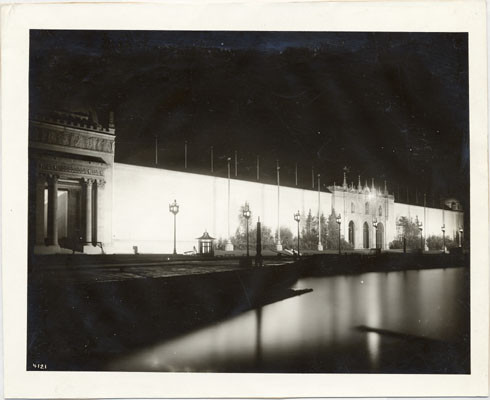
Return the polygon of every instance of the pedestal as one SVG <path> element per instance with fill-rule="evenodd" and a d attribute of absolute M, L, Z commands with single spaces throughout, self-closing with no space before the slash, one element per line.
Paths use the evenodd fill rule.
<path fill-rule="evenodd" d="M 276 251 L 282 251 L 283 249 L 283 248 L 282 244 L 278 243 L 276 245 Z"/>
<path fill-rule="evenodd" d="M 226 244 L 225 245 L 225 251 L 233 251 L 234 249 L 234 247 L 230 240 L 227 240 Z"/>
<path fill-rule="evenodd" d="M 323 251 L 323 247 L 321 243 L 319 243 L 317 247 L 318 252 L 319 251 Z"/>

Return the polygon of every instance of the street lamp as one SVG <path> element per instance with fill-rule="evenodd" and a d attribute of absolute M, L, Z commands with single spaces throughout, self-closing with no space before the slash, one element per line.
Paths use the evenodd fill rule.
<path fill-rule="evenodd" d="M 423 225 L 422 221 L 418 221 L 417 224 L 418 228 L 420 232 L 421 248 L 422 253 L 424 250 L 423 229 Z"/>
<path fill-rule="evenodd" d="M 300 236 L 299 225 L 301 217 L 300 214 L 299 209 L 294 215 L 294 219 L 297 223 L 297 254 L 299 258 L 300 256 Z"/>
<path fill-rule="evenodd" d="M 463 229 L 461 226 L 459 229 L 459 246 L 461 249 L 462 245 L 462 241 Z"/>
<path fill-rule="evenodd" d="M 443 236 L 443 245 L 442 252 L 445 253 L 445 224 L 443 224 L 441 228 Z"/>
<path fill-rule="evenodd" d="M 243 216 L 246 220 L 246 233 L 247 251 L 247 259 L 249 256 L 249 220 L 251 216 L 251 212 L 247 203 L 243 211 Z"/>
<path fill-rule="evenodd" d="M 341 253 L 341 220 L 341 215 L 340 212 L 336 218 L 336 221 L 338 225 L 339 229 L 339 245 L 338 250 L 339 256 Z"/>
<path fill-rule="evenodd" d="M 179 206 L 176 201 L 175 199 L 173 203 L 169 205 L 169 210 L 174 216 L 174 247 L 173 254 L 175 255 L 177 254 L 176 249 L 176 215 L 179 211 Z"/>
<path fill-rule="evenodd" d="M 378 249 L 378 222 L 376 218 L 374 218 L 372 223 L 374 228 L 375 228 L 376 233 L 375 236 L 375 248 Z"/>

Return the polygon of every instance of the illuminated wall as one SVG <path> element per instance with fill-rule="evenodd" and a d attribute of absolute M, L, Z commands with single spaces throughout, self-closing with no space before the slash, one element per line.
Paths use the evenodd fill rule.
<path fill-rule="evenodd" d="M 314 216 L 318 211 L 318 191 L 284 187 L 280 187 L 279 210 L 278 216 L 278 188 L 274 185 L 230 179 L 230 220 L 228 228 L 228 180 L 224 178 L 115 163 L 113 173 L 112 218 L 112 243 L 105 243 L 105 250 L 109 253 L 133 253 L 133 246 L 137 246 L 140 253 L 170 253 L 173 249 L 173 216 L 169 211 L 169 204 L 175 199 L 181 207 L 177 216 L 177 249 L 179 253 L 192 250 L 197 244 L 197 238 L 206 230 L 215 238 L 226 238 L 234 234 L 239 224 L 240 207 L 248 202 L 252 212 L 251 225 L 256 223 L 259 216 L 262 223 L 275 231 L 278 225 L 288 227 L 294 234 L 297 228 L 293 215 L 298 209 L 304 218 L 310 210 Z M 342 236 L 347 239 L 347 223 L 355 217 L 359 222 L 356 232 L 356 248 L 362 248 L 362 234 L 360 223 L 366 220 L 372 233 L 370 246 L 374 247 L 372 216 L 363 214 L 359 209 L 353 214 L 349 206 L 352 195 L 362 203 L 364 195 L 345 193 L 341 196 L 335 190 L 335 197 L 330 193 L 321 192 L 320 205 L 322 214 L 329 215 L 334 201 L 336 212 L 342 214 Z M 385 247 L 396 235 L 396 218 L 403 215 L 414 218 L 423 216 L 423 207 L 411 206 L 386 201 L 385 213 L 379 220 L 385 224 Z M 442 210 L 426 208 L 426 223 L 429 233 L 440 234 Z M 445 211 L 445 222 L 447 235 L 453 235 L 462 223 L 463 216 L 462 212 Z M 372 201 L 373 212 L 377 212 L 379 204 Z"/>

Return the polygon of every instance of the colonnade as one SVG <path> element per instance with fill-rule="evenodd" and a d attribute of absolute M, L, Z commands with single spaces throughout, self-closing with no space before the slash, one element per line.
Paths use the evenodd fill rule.
<path fill-rule="evenodd" d="M 60 176 L 53 174 L 39 174 L 36 183 L 36 245 L 41 246 L 45 245 L 50 246 L 59 247 L 58 228 L 57 220 L 58 210 L 58 198 L 59 182 Z M 96 216 L 97 198 L 94 194 L 94 185 L 97 187 L 102 185 L 103 181 L 99 181 L 91 178 L 80 178 L 79 181 L 83 189 L 82 196 L 84 206 L 83 208 L 85 212 L 83 242 L 89 245 L 94 239 L 94 234 L 96 237 L 97 225 Z M 46 185 L 48 190 L 47 217 L 47 221 L 45 219 L 45 193 Z M 47 241 L 45 241 L 44 228 L 47 224 Z"/>

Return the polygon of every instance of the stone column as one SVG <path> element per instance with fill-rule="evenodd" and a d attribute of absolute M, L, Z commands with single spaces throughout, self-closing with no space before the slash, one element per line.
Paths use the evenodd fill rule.
<path fill-rule="evenodd" d="M 49 180 L 48 189 L 48 245 L 53 246 L 59 246 L 58 241 L 57 211 L 58 209 L 58 176 L 54 175 L 51 175 Z"/>
<path fill-rule="evenodd" d="M 92 189 L 93 179 L 85 179 L 86 191 L 86 219 L 85 240 L 88 244 L 92 242 Z"/>
<path fill-rule="evenodd" d="M 36 182 L 36 243 L 34 243 L 38 246 L 45 246 L 44 235 L 44 226 L 45 222 L 44 213 L 45 184 L 46 180 L 46 176 L 42 174 L 38 174 Z"/>

